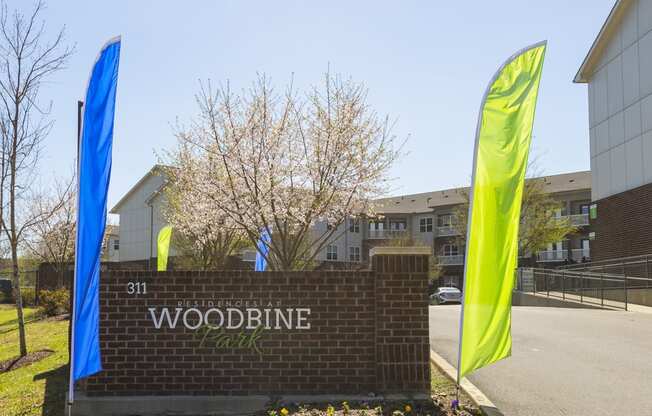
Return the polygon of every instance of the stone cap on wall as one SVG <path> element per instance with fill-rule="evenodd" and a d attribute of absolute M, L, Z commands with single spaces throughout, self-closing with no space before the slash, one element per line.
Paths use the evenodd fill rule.
<path fill-rule="evenodd" d="M 407 246 L 403 247 L 383 246 L 380 246 L 371 248 L 369 255 L 371 257 L 375 255 L 428 255 L 428 256 L 432 254 L 432 248 L 425 246 Z"/>
<path fill-rule="evenodd" d="M 433 250 L 429 247 L 419 246 L 409 246 L 405 247 L 375 247 L 370 250 L 370 259 L 371 269 L 380 273 L 427 273 L 429 270 L 429 260 Z"/>

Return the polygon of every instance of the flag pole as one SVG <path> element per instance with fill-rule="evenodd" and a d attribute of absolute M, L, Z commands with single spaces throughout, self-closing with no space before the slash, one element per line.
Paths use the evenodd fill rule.
<path fill-rule="evenodd" d="M 68 400 L 67 404 L 68 410 L 68 414 L 71 415 L 73 410 L 71 408 L 74 401 L 74 379 L 73 372 L 74 362 L 73 364 L 74 350 L 75 324 L 74 314 L 75 310 L 76 276 L 77 244 L 77 234 L 76 232 L 75 245 L 75 249 L 73 275 L 72 290 L 70 314 L 69 337 L 69 373 Z M 76 187 L 77 193 L 75 213 L 78 211 L 79 186 L 80 154 L 80 147 L 82 123 L 82 118 L 84 102 L 78 99 L 77 104 L 77 151 L 76 170 L 75 174 L 76 178 Z"/>
<path fill-rule="evenodd" d="M 469 195 L 469 209 L 467 217 L 467 226 L 463 281 L 462 298 L 459 328 L 458 353 L 457 373 L 456 382 L 456 404 L 459 404 L 459 394 L 461 379 L 461 367 L 462 345 L 464 314 L 464 308 L 467 291 L 468 252 L 470 246 L 469 242 L 472 218 L 473 200 L 473 196 L 475 189 L 475 182 L 480 133 L 483 119 L 483 110 L 489 93 L 492 86 L 505 68 L 509 64 L 515 59 L 527 51 L 548 43 L 544 40 L 525 47 L 519 50 L 506 59 L 494 74 L 488 84 L 481 100 L 476 128 L 473 160 L 471 185 Z"/>

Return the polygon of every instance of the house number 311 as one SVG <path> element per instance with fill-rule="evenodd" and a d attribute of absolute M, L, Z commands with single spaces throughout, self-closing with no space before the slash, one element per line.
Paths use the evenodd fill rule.
<path fill-rule="evenodd" d="M 127 285 L 127 293 L 131 295 L 134 294 L 146 294 L 147 292 L 146 286 L 146 282 L 128 282 Z"/>

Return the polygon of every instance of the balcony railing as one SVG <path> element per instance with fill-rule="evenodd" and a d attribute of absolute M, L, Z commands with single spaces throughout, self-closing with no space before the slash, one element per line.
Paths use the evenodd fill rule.
<path fill-rule="evenodd" d="M 255 250 L 245 250 L 241 251 L 242 261 L 249 262 L 254 262 L 256 261 L 257 251 Z"/>
<path fill-rule="evenodd" d="M 575 214 L 566 216 L 569 219 L 570 225 L 578 227 L 579 226 L 588 226 L 589 224 L 589 215 L 587 214 Z"/>
<path fill-rule="evenodd" d="M 537 261 L 542 262 L 555 262 L 564 261 L 568 259 L 568 250 L 550 250 L 546 251 L 542 251 L 538 252 L 537 257 Z"/>
<path fill-rule="evenodd" d="M 578 262 L 582 262 L 582 260 L 589 261 L 590 259 L 590 249 L 588 248 L 584 248 L 582 249 L 572 249 L 571 252 L 572 259 Z"/>
<path fill-rule="evenodd" d="M 460 265 L 464 264 L 464 255 L 440 255 L 439 257 L 438 255 L 438 260 L 439 264 L 444 265 Z"/>
<path fill-rule="evenodd" d="M 409 236 L 408 231 L 406 230 L 390 230 L 381 229 L 377 230 L 368 230 L 368 239 L 384 239 L 401 238 L 405 238 Z"/>
<path fill-rule="evenodd" d="M 436 228 L 436 232 L 437 236 L 452 236 L 459 235 L 459 232 L 455 226 L 441 226 Z"/>

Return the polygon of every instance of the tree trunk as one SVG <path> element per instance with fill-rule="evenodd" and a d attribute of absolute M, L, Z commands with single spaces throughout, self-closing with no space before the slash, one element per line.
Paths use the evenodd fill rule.
<path fill-rule="evenodd" d="M 62 264 L 58 269 L 57 273 L 58 275 L 58 280 L 56 289 L 64 288 L 65 286 L 65 275 L 66 269 L 64 264 Z"/>
<path fill-rule="evenodd" d="M 19 335 L 20 356 L 27 356 L 27 350 L 25 332 L 25 326 L 23 314 L 22 296 L 20 290 L 19 268 L 18 261 L 18 240 L 16 218 L 16 189 L 17 185 L 16 180 L 17 171 L 16 160 L 18 149 L 18 119 L 20 112 L 20 102 L 17 98 L 15 101 L 15 116 L 12 121 L 13 133 L 13 139 L 11 144 L 10 169 L 9 208 L 10 224 L 9 237 L 9 242 L 11 247 L 12 265 L 12 271 L 15 288 L 14 290 L 17 312 Z M 20 80 L 20 74 L 18 79 Z"/>
<path fill-rule="evenodd" d="M 12 274 L 14 285 L 14 294 L 16 305 L 18 323 L 19 337 L 20 355 L 21 357 L 27 355 L 26 339 L 25 334 L 25 327 L 23 313 L 22 297 L 20 287 L 18 263 L 18 259 L 16 245 L 12 243 L 11 251 L 12 257 Z"/>

